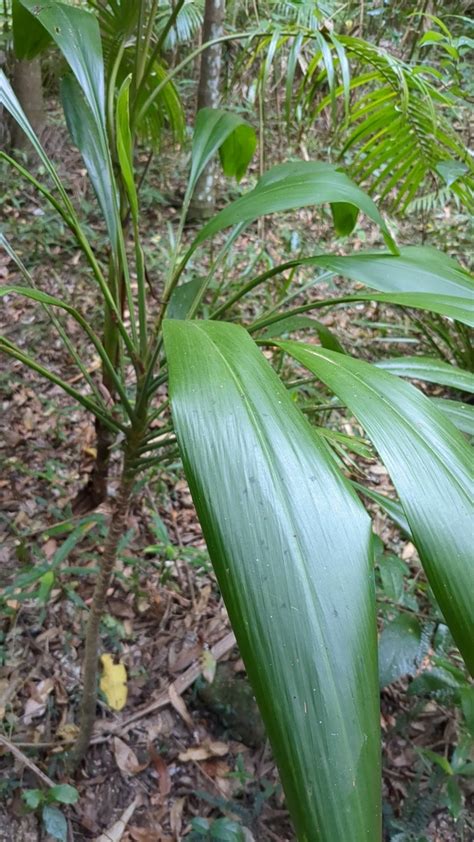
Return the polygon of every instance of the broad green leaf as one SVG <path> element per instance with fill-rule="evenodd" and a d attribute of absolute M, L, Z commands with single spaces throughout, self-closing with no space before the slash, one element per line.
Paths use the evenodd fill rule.
<path fill-rule="evenodd" d="M 338 203 L 333 203 L 331 206 L 331 210 L 335 229 L 337 234 L 341 236 L 347 236 L 351 234 L 354 229 L 357 222 L 358 214 L 358 208 L 352 204 L 342 202 Z"/>
<path fill-rule="evenodd" d="M 382 688 L 401 677 L 407 675 L 415 675 L 417 670 L 417 661 L 420 655 L 421 645 L 421 626 L 416 618 L 406 614 L 399 614 L 397 618 L 385 626 L 380 637 L 379 646 L 379 681 Z"/>
<path fill-rule="evenodd" d="M 187 196 L 191 195 L 199 178 L 207 164 L 222 146 L 227 143 L 225 150 L 220 156 L 225 174 L 234 175 L 239 179 L 245 172 L 254 152 L 256 143 L 255 132 L 239 115 L 219 109 L 203 108 L 198 113 L 196 117 L 193 139 L 191 158 L 191 170 L 187 190 Z M 236 131 L 241 133 L 236 137 Z"/>
<path fill-rule="evenodd" d="M 50 788 L 47 794 L 49 799 L 55 801 L 66 804 L 75 804 L 79 799 L 79 793 L 76 788 L 68 784 L 59 784 Z"/>
<path fill-rule="evenodd" d="M 65 817 L 59 809 L 53 806 L 45 805 L 42 811 L 42 819 L 45 831 L 54 839 L 60 842 L 67 842 L 68 834 L 68 829 Z"/>
<path fill-rule="evenodd" d="M 121 86 L 117 96 L 116 109 L 116 136 L 117 152 L 122 175 L 130 205 L 132 215 L 137 221 L 138 217 L 138 199 L 134 176 L 133 163 L 133 146 L 130 125 L 129 92 L 132 77 L 128 76 Z"/>
<path fill-rule="evenodd" d="M 186 473 L 222 593 L 273 748 L 290 809 L 300 842 L 373 841 L 380 840 L 380 772 L 372 551 L 368 517 L 323 444 L 296 407 L 284 386 L 243 328 L 221 322 L 170 321 L 164 322 L 164 338 L 169 367 L 172 411 Z"/>
<path fill-rule="evenodd" d="M 28 807 L 32 810 L 36 810 L 39 805 L 41 804 L 45 797 L 43 791 L 39 789 L 27 789 L 22 792 L 22 797 Z"/>
<path fill-rule="evenodd" d="M 472 540 L 472 507 L 469 490 L 472 486 L 469 467 L 472 463 L 471 450 L 463 437 L 426 396 L 410 384 L 370 364 L 320 348 L 287 341 L 276 343 L 322 380 L 344 401 L 361 423 L 384 461 L 399 495 L 428 579 L 445 619 L 469 669 L 474 673 L 474 642 Z"/>
<path fill-rule="evenodd" d="M 432 398 L 432 401 L 441 412 L 446 415 L 453 424 L 460 430 L 474 437 L 474 406 L 457 401 L 444 399 Z"/>
<path fill-rule="evenodd" d="M 197 276 L 189 281 L 176 287 L 172 293 L 166 314 L 168 319 L 185 319 L 189 310 L 201 288 L 204 280 L 202 277 Z"/>
<path fill-rule="evenodd" d="M 374 202 L 342 172 L 332 165 L 320 162 L 298 161 L 275 166 L 261 177 L 255 188 L 227 206 L 204 226 L 196 238 L 190 251 L 206 240 L 225 228 L 243 222 L 250 222 L 261 216 L 326 203 L 349 203 L 362 211 L 379 226 L 389 248 L 396 253 L 396 246 Z"/>
<path fill-rule="evenodd" d="M 257 140 L 255 131 L 253 127 L 246 123 L 242 122 L 228 136 L 223 142 L 219 150 L 220 161 L 225 175 L 229 177 L 235 177 L 239 183 L 246 172 L 254 154 L 256 147 Z"/>
<path fill-rule="evenodd" d="M 22 5 L 32 14 L 49 33 L 56 44 L 63 54 L 82 90 L 96 122 L 105 130 L 105 89 L 101 41 L 98 23 L 95 15 L 77 7 L 58 2 L 41 3 L 36 0 L 21 0 Z"/>
<path fill-rule="evenodd" d="M 109 164 L 109 155 L 108 148 L 104 143 L 104 136 L 97 128 L 91 111 L 76 80 L 72 75 L 68 74 L 61 81 L 60 90 L 66 121 L 72 140 L 82 154 L 103 215 L 114 252 L 117 252 L 119 232 L 118 201 L 115 185 Z"/>
<path fill-rule="evenodd" d="M 427 357 L 403 357 L 379 361 L 376 365 L 386 371 L 399 376 L 435 383 L 463 391 L 474 393 L 474 374 L 470 372 L 451 365 L 442 361 Z"/>
<path fill-rule="evenodd" d="M 12 5 L 12 19 L 13 41 L 15 55 L 18 60 L 31 60 L 44 50 L 52 40 L 49 34 L 33 15 L 21 4 L 20 0 L 13 0 Z"/>
<path fill-rule="evenodd" d="M 407 571 L 407 568 L 404 562 L 396 556 L 384 556 L 379 564 L 379 571 L 384 592 L 388 598 L 394 602 L 399 603 L 402 599 L 404 591 L 404 577 Z"/>
<path fill-rule="evenodd" d="M 470 297 L 463 298 L 456 296 L 450 296 L 438 294 L 408 292 L 410 293 L 374 293 L 364 296 L 358 296 L 359 300 L 370 300 L 395 304 L 405 307 L 425 310 L 439 314 L 461 322 L 474 328 L 474 299 Z"/>
<path fill-rule="evenodd" d="M 429 246 L 408 246 L 400 249 L 399 255 L 377 252 L 356 253 L 349 256 L 323 255 L 314 257 L 314 263 L 328 269 L 383 292 L 406 292 L 429 293 L 468 298 L 474 294 L 474 279 L 447 255 Z M 310 263 L 313 258 L 309 258 L 304 261 Z"/>

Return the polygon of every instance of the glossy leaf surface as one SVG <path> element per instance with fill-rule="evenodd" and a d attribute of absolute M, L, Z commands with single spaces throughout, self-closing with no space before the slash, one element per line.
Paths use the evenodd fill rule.
<path fill-rule="evenodd" d="M 396 247 L 383 219 L 375 204 L 350 178 L 333 166 L 322 162 L 300 161 L 275 166 L 261 177 L 255 188 L 230 204 L 205 225 L 195 240 L 192 249 L 225 228 L 244 221 L 249 222 L 263 215 L 286 211 L 324 203 L 347 203 L 362 211 L 379 226 L 389 247 L 396 253 Z"/>
<path fill-rule="evenodd" d="M 469 467 L 472 463 L 471 451 L 464 438 L 427 398 L 411 385 L 370 364 L 320 348 L 291 342 L 276 343 L 327 384 L 347 405 L 361 423 L 380 454 L 391 476 L 401 501 L 430 584 L 457 644 L 470 670 L 474 673 L 474 610 L 472 598 L 474 575 L 472 560 L 472 508 L 469 490 L 472 484 Z"/>
<path fill-rule="evenodd" d="M 337 839 L 377 842 L 380 838 L 380 770 L 373 583 L 370 521 L 325 447 L 293 403 L 287 391 L 243 328 L 218 322 L 165 321 L 164 336 L 169 367 L 172 411 L 185 469 L 221 589 L 272 745 L 299 840 L 310 842 L 333 842 Z"/>
<path fill-rule="evenodd" d="M 35 16 L 28 12 L 19 0 L 12 0 L 12 19 L 13 41 L 14 49 L 16 58 L 20 60 L 31 60 L 45 49 L 51 41 L 51 36 L 37 20 Z"/>
<path fill-rule="evenodd" d="M 431 382 L 446 386 L 463 391 L 474 393 L 474 374 L 470 372 L 451 365 L 445 362 L 427 357 L 402 357 L 379 361 L 377 366 L 393 374 L 403 377 Z"/>
<path fill-rule="evenodd" d="M 377 252 L 358 253 L 349 256 L 323 255 L 315 257 L 314 262 L 323 267 L 383 292 L 407 292 L 430 293 L 467 298 L 474 293 L 474 282 L 471 276 L 451 258 L 442 252 L 427 246 L 408 246 L 400 249 L 400 255 Z"/>
<path fill-rule="evenodd" d="M 221 109 L 203 108 L 197 114 L 194 131 L 191 158 L 191 171 L 187 191 L 188 195 L 192 193 L 199 177 L 208 163 L 219 150 L 223 149 L 221 157 L 224 172 L 229 175 L 235 175 L 239 180 L 245 172 L 254 152 L 256 143 L 255 130 L 238 115 Z"/>

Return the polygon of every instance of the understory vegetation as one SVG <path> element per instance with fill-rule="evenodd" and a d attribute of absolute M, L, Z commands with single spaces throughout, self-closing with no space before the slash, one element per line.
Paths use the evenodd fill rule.
<path fill-rule="evenodd" d="M 474 174 L 472 158 L 472 22 L 462 0 L 435 9 L 431 3 L 376 0 L 360 3 L 194 0 L 79 0 L 75 2 L 15 0 L 4 5 L 0 106 L 1 123 L 0 384 L 1 403 L 0 550 L 0 840 L 96 840 L 100 842 L 169 842 L 182 839 L 245 842 L 468 842 L 474 835 L 474 583 L 472 546 L 473 282 L 470 270 Z"/>

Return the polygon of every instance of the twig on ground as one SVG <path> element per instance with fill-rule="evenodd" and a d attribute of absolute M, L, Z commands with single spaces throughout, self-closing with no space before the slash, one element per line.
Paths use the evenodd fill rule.
<path fill-rule="evenodd" d="M 54 787 L 55 783 L 29 758 L 15 745 L 12 742 L 2 735 L 0 735 L 0 745 L 4 746 L 5 748 L 33 772 L 39 780 L 40 780 L 49 788 Z"/>
<path fill-rule="evenodd" d="M 170 704 L 169 688 L 166 688 L 157 699 L 145 707 L 138 710 L 123 722 L 113 723 L 104 723 L 101 727 L 107 734 L 97 736 L 91 740 L 91 744 L 98 744 L 107 740 L 110 734 L 119 733 L 124 733 L 136 721 L 145 717 L 151 713 Z M 195 661 L 189 668 L 172 683 L 173 689 L 180 695 L 191 686 L 201 673 L 201 665 L 199 661 Z M 232 631 L 213 646 L 210 651 L 214 659 L 217 661 L 225 656 L 236 645 L 236 640 Z"/>

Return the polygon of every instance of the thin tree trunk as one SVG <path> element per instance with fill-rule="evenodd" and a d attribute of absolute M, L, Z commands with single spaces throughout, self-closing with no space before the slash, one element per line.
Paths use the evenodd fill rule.
<path fill-rule="evenodd" d="M 40 58 L 36 58 L 30 61 L 22 60 L 15 61 L 13 71 L 13 87 L 17 97 L 36 134 L 40 134 L 44 127 L 45 119 Z M 31 148 L 27 137 L 16 122 L 11 122 L 12 148 L 27 150 Z"/>
<path fill-rule="evenodd" d="M 220 100 L 220 79 L 222 52 L 222 44 L 217 44 L 205 50 L 201 56 L 197 103 L 197 110 L 207 107 L 217 108 Z M 191 204 L 190 213 L 190 218 L 203 219 L 213 215 L 215 203 L 214 190 L 214 178 L 215 164 L 211 161 L 198 180 Z M 223 28 L 225 8 L 225 0 L 206 0 L 202 33 L 202 42 L 204 43 L 219 37 L 223 34 Z"/>
<path fill-rule="evenodd" d="M 110 520 L 109 529 L 100 566 L 100 571 L 97 577 L 87 625 L 83 666 L 83 690 L 81 703 L 79 733 L 77 740 L 69 759 L 70 770 L 75 770 L 86 754 L 92 734 L 96 713 L 98 660 L 100 637 L 100 625 L 106 602 L 107 593 L 113 576 L 119 542 L 125 530 L 126 520 L 134 482 L 134 472 L 126 465 L 129 461 L 126 456 L 121 482 L 113 512 Z"/>

